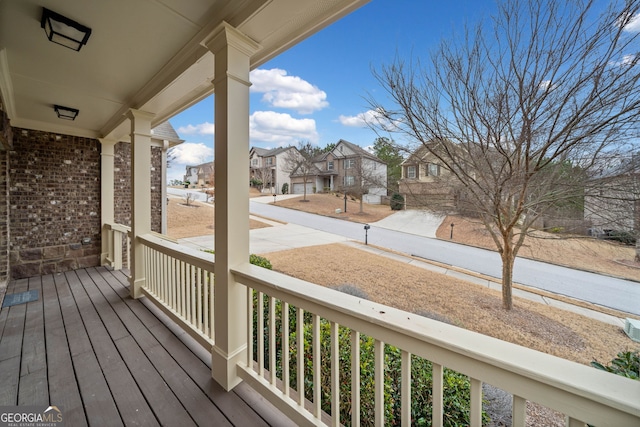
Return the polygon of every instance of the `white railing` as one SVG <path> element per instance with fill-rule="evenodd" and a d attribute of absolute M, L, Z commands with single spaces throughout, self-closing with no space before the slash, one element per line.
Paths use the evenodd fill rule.
<path fill-rule="evenodd" d="M 206 348 L 212 348 L 214 337 L 213 294 L 214 268 L 214 255 L 208 253 L 187 248 L 156 234 L 149 234 L 138 237 L 139 242 L 144 245 L 145 284 L 142 289 L 143 293 L 194 338 Z"/>
<path fill-rule="evenodd" d="M 108 249 L 106 263 L 115 270 L 121 270 L 123 267 L 123 252 L 126 262 L 126 267 L 130 267 L 130 249 L 131 245 L 130 238 L 131 228 L 121 224 L 105 224 L 104 226 L 108 233 Z"/>
<path fill-rule="evenodd" d="M 489 383 L 513 394 L 513 426 L 525 426 L 526 401 L 532 401 L 565 414 L 568 426 L 640 426 L 640 383 L 589 367 L 389 307 L 344 294 L 246 263 L 232 270 L 237 281 L 247 286 L 248 330 L 248 353 L 246 364 L 238 365 L 239 375 L 298 424 L 305 425 L 371 424 L 380 426 L 391 424 L 411 425 L 411 391 L 416 379 L 411 368 L 412 361 L 429 360 L 432 367 L 432 425 L 441 426 L 446 415 L 443 400 L 446 388 L 443 381 L 450 369 L 469 378 L 469 425 L 482 426 L 482 383 Z M 400 351 L 400 390 L 389 390 L 385 384 L 385 358 L 391 345 Z M 361 401 L 362 390 L 361 365 L 369 371 L 370 362 L 375 367 L 372 401 Z M 399 419 L 387 419 L 390 396 L 399 396 Z M 340 384 L 345 382 L 345 372 L 350 373 L 351 393 L 343 399 L 339 396 Z M 363 364 L 361 342 L 373 347 L 373 360 Z M 348 364 L 340 351 L 342 334 L 348 335 Z M 361 407 L 372 405 L 373 419 L 360 419 Z"/>

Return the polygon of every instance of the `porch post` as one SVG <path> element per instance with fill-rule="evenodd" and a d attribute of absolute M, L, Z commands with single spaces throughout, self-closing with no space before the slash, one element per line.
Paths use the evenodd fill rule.
<path fill-rule="evenodd" d="M 154 115 L 141 111 L 132 109 L 126 114 L 131 122 L 131 222 L 132 240 L 131 263 L 129 267 L 131 272 L 130 285 L 131 298 L 138 298 L 142 296 L 141 289 L 145 283 L 143 245 L 139 243 L 137 237 L 149 233 L 151 229 L 151 187 L 150 183 L 151 175 L 151 121 Z"/>
<path fill-rule="evenodd" d="M 215 343 L 212 350 L 212 377 L 228 391 L 241 382 L 236 372 L 236 364 L 246 362 L 247 344 L 246 340 L 247 320 L 246 288 L 235 281 L 229 268 L 249 261 L 249 170 L 248 166 L 249 146 L 249 85 L 250 57 L 260 46 L 226 23 L 222 23 L 203 43 L 215 56 L 214 100 L 216 129 L 214 142 L 216 197 L 215 222 L 215 233 L 214 336 Z"/>
<path fill-rule="evenodd" d="M 106 265 L 110 248 L 113 243 L 111 240 L 112 233 L 105 228 L 105 224 L 113 224 L 115 220 L 114 207 L 114 148 L 117 141 L 106 139 L 99 139 L 101 146 L 101 240 L 101 246 L 100 265 Z"/>

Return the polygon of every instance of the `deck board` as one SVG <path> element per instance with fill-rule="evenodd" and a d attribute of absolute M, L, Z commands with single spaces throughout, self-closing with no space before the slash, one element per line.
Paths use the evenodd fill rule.
<path fill-rule="evenodd" d="M 64 409 L 65 420 L 70 424 L 82 426 L 87 424 L 86 416 L 83 408 L 83 404 L 75 373 L 69 348 L 69 344 L 55 285 L 56 281 L 52 275 L 42 276 L 42 298 L 45 326 L 45 342 L 47 354 L 47 367 L 50 404 L 56 405 Z M 82 328 L 81 322 L 72 328 Z"/>
<path fill-rule="evenodd" d="M 121 272 L 100 267 L 13 281 L 8 285 L 7 294 L 36 289 L 41 293 L 39 300 L 0 309 L 0 406 L 53 404 L 62 407 L 66 424 L 75 426 L 168 425 L 265 426 L 279 424 L 287 419 L 271 406 L 265 403 L 248 387 L 240 387 L 242 392 L 226 392 L 211 378 L 210 359 L 203 348 L 194 348 L 194 341 L 185 346 L 186 334 L 164 323 L 168 320 L 156 310 L 129 296 L 126 276 Z"/>

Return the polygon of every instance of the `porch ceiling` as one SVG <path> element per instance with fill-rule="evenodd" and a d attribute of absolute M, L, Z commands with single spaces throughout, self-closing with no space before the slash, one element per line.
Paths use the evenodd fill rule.
<path fill-rule="evenodd" d="M 123 114 L 131 107 L 156 114 L 153 127 L 213 92 L 213 55 L 199 44 L 224 20 L 262 46 L 251 59 L 252 69 L 364 4 L 369 0 L 96 0 L 0 0 L 0 93 L 4 111 L 8 114 L 13 126 L 95 138 L 107 137 L 128 141 L 129 125 Z M 43 6 L 93 29 L 87 45 L 77 52 L 48 41 L 40 24 Z M 54 103 L 81 110 L 75 121 L 60 120 L 53 110 Z"/>

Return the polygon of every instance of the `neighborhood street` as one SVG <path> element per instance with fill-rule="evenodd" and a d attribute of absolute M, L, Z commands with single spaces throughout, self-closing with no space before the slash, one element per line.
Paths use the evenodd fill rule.
<path fill-rule="evenodd" d="M 587 272 L 526 259 L 518 258 L 515 263 L 514 274 L 515 282 L 622 311 L 640 315 L 640 283 Z M 378 227 L 372 224 L 368 234 L 368 243 L 374 245 L 386 248 L 465 269 L 497 278 L 501 278 L 501 261 L 499 255 L 495 252 L 445 241 Z M 363 224 L 355 223 L 251 201 L 250 206 L 251 213 L 339 235 L 353 240 L 364 241 L 365 233 Z"/>
<path fill-rule="evenodd" d="M 640 315 L 640 283 L 554 265 L 527 259 L 517 258 L 514 270 L 514 282 L 626 312 Z M 372 225 L 368 232 L 368 243 L 419 257 L 462 268 L 496 278 L 501 278 L 501 263 L 499 255 L 495 252 Z M 251 200 L 250 211 L 254 214 L 363 242 L 365 238 L 365 232 L 363 224 L 317 215 L 258 202 Z M 185 190 L 169 189 L 170 194 L 182 195 Z"/>

